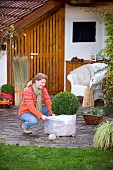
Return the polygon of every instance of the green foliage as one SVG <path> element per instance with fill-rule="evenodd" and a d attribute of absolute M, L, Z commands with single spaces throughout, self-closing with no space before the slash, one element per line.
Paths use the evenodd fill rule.
<path fill-rule="evenodd" d="M 14 87 L 12 85 L 8 84 L 5 84 L 1 86 L 1 92 L 3 93 L 10 94 L 14 94 Z"/>
<path fill-rule="evenodd" d="M 106 121 L 108 122 L 104 122 L 98 126 L 97 125 L 96 132 L 94 135 L 93 141 L 94 147 L 98 148 L 99 149 L 105 149 L 103 150 L 108 149 L 113 149 L 113 121 L 109 122 L 111 121 Z"/>
<path fill-rule="evenodd" d="M 1 95 L 0 97 L 0 101 L 3 101 L 3 97 Z"/>
<path fill-rule="evenodd" d="M 13 100 L 9 97 L 4 99 L 8 100 L 6 101 L 11 101 Z"/>
<path fill-rule="evenodd" d="M 3 170 L 112 170 L 113 166 L 113 151 L 109 150 L 104 151 L 93 148 L 87 148 L 89 149 L 83 148 L 67 148 L 47 147 L 27 146 L 10 145 L 0 144 L 0 169 Z"/>
<path fill-rule="evenodd" d="M 99 109 L 102 111 L 104 116 L 107 116 L 111 114 L 112 112 L 113 114 L 113 109 L 111 107 L 101 106 Z"/>
<path fill-rule="evenodd" d="M 80 104 L 76 95 L 75 95 L 70 92 L 63 91 L 65 92 L 61 92 L 57 94 L 56 94 L 52 101 L 52 109 L 54 113 L 60 115 L 64 114 L 69 115 L 76 114 L 76 112 L 77 112 L 80 105 Z"/>
<path fill-rule="evenodd" d="M 105 48 L 100 50 L 99 54 L 101 54 L 102 59 L 105 63 L 106 61 L 108 65 L 108 67 L 106 75 L 106 83 L 103 90 L 104 90 L 104 100 L 105 106 L 113 108 L 113 4 L 110 3 L 108 6 L 102 8 L 102 7 L 97 8 L 93 7 L 87 10 L 88 11 L 96 12 L 96 13 L 98 12 L 100 14 L 101 18 L 101 23 L 104 23 L 105 27 L 106 34 L 107 38 L 105 42 L 106 45 Z"/>
<path fill-rule="evenodd" d="M 105 42 L 106 43 L 106 47 L 103 50 L 103 56 L 108 58 L 108 62 L 107 60 L 108 65 L 108 69 L 106 75 L 106 83 L 104 87 L 104 90 L 105 94 L 104 92 L 105 105 L 109 107 L 113 107 L 113 17 L 112 12 L 111 14 L 109 10 L 103 10 L 105 11 L 101 11 L 100 14 L 103 19 L 104 25 L 105 23 L 106 36 L 108 36 L 108 37 Z"/>
<path fill-rule="evenodd" d="M 99 107 L 96 107 L 87 109 L 85 112 L 82 113 L 85 114 L 98 115 L 96 116 L 102 115 L 106 116 L 112 113 L 113 109 L 109 107 L 103 106 Z"/>
<path fill-rule="evenodd" d="M 11 101 L 13 99 L 9 98 L 11 97 L 5 98 L 1 96 L 0 97 L 0 101 L 3 101 L 4 99 L 8 101 L 8 100 Z"/>
<path fill-rule="evenodd" d="M 88 114 L 95 115 L 100 116 L 98 115 L 103 115 L 103 113 L 102 109 L 96 108 L 88 108 L 90 109 L 86 109 L 88 110 L 83 113 L 84 114 Z"/>

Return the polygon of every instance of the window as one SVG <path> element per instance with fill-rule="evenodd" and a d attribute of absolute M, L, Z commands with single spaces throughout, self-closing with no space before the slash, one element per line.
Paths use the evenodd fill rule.
<path fill-rule="evenodd" d="M 95 42 L 96 40 L 96 22 L 73 22 L 73 31 L 72 42 Z"/>

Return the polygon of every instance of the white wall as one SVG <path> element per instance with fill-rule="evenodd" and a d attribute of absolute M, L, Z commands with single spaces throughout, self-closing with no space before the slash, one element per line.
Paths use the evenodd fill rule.
<path fill-rule="evenodd" d="M 7 83 L 7 56 L 6 51 L 0 51 L 1 55 L 2 53 L 2 58 L 0 58 L 0 89 L 2 85 Z"/>
<path fill-rule="evenodd" d="M 74 7 L 72 6 L 66 5 L 65 16 L 65 60 L 69 60 L 73 57 L 77 56 L 78 58 L 82 58 L 88 60 L 86 59 L 90 59 L 91 52 L 92 53 L 97 54 L 102 48 L 102 43 L 103 45 L 102 39 L 103 41 L 102 35 L 104 35 L 102 31 L 103 29 L 103 25 L 99 23 L 99 15 L 95 14 L 97 13 L 90 12 L 86 12 L 86 7 L 81 7 L 83 8 L 78 7 Z M 96 42 L 92 42 L 74 43 L 72 41 L 72 30 L 73 22 L 76 21 L 92 21 L 96 22 Z"/>
<path fill-rule="evenodd" d="M 104 40 L 105 42 L 105 34 L 104 25 L 99 23 L 100 17 L 99 19 L 99 14 L 98 14 L 91 12 L 86 12 L 87 7 L 77 7 L 66 5 L 65 12 L 65 61 L 70 60 L 74 57 L 77 56 L 78 58 L 82 58 L 86 60 L 90 60 L 91 58 L 91 53 L 97 54 L 105 45 Z M 72 41 L 72 30 L 73 32 L 72 25 L 73 27 L 73 22 L 77 22 L 76 21 L 80 22 L 88 21 L 92 21 L 96 22 L 96 42 L 92 42 L 74 43 Z M 66 64 L 65 62 L 64 74 L 65 72 L 64 79 L 64 90 L 66 89 L 65 84 L 66 86 Z"/>

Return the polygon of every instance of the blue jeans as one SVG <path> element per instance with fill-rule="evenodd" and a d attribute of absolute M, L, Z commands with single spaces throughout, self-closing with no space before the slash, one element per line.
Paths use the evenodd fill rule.
<path fill-rule="evenodd" d="M 18 118 L 24 122 L 24 129 L 26 130 L 30 128 L 30 127 L 35 125 L 39 122 L 38 121 L 37 117 L 30 112 L 27 112 L 23 114 Z M 42 113 L 43 115 L 50 116 L 50 114 L 45 105 L 46 104 L 42 104 Z"/>

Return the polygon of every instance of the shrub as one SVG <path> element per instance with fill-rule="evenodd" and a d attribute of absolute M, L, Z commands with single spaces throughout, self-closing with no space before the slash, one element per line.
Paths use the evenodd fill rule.
<path fill-rule="evenodd" d="M 113 112 L 113 108 L 105 106 L 101 106 L 100 108 L 99 106 L 99 110 L 103 113 L 104 116 L 108 116 L 109 115 Z"/>
<path fill-rule="evenodd" d="M 105 149 L 103 150 L 108 149 L 113 149 L 113 121 L 107 121 L 105 122 L 104 122 L 101 124 L 97 126 L 96 131 L 94 135 L 93 142 L 94 147 L 98 148 L 99 149 Z"/>
<path fill-rule="evenodd" d="M 106 77 L 104 89 L 104 104 L 109 107 L 113 108 L 113 14 L 112 10 L 109 9 L 109 10 L 102 11 L 101 14 L 102 18 L 104 22 L 106 32 L 106 36 L 107 38 L 105 42 L 105 47 L 102 51 L 103 57 L 105 58 L 107 57 L 108 58 L 107 65 L 108 63 L 108 68 L 106 73 Z"/>
<path fill-rule="evenodd" d="M 84 114 L 97 115 L 97 116 L 102 115 L 103 115 L 103 113 L 102 109 L 96 108 L 88 108 L 90 109 L 86 109 L 88 110 L 83 113 Z"/>
<path fill-rule="evenodd" d="M 52 101 L 52 109 L 54 113 L 59 115 L 63 114 L 68 115 L 76 114 L 76 112 L 77 112 L 80 105 L 80 104 L 76 95 L 75 95 L 70 92 L 63 91 L 65 92 L 61 92 L 57 94 L 56 94 Z"/>
<path fill-rule="evenodd" d="M 5 84 L 1 86 L 1 92 L 3 93 L 10 94 L 14 94 L 14 87 L 12 85 L 8 84 Z"/>

